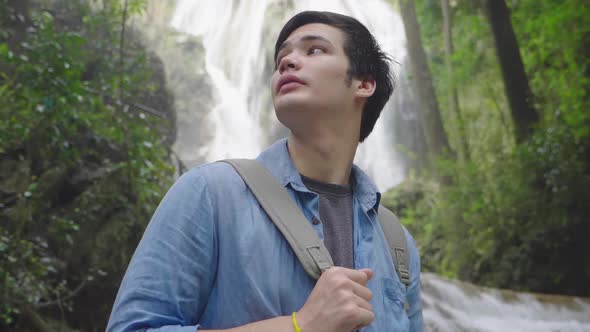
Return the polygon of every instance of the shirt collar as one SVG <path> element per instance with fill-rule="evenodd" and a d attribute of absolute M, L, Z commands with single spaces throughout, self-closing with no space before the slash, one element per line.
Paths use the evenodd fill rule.
<path fill-rule="evenodd" d="M 310 192 L 303 183 L 299 173 L 292 162 L 287 146 L 287 139 L 283 138 L 276 142 L 260 154 L 257 158 L 279 181 L 285 187 L 289 185 L 295 190 L 302 192 Z M 353 164 L 352 169 L 352 189 L 355 196 L 366 211 L 377 208 L 380 202 L 381 194 L 369 176 L 357 166 Z"/>

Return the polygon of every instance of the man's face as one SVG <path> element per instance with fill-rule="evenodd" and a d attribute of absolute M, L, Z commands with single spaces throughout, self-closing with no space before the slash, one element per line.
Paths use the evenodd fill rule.
<path fill-rule="evenodd" d="M 334 119 L 334 115 L 342 115 L 341 110 L 350 109 L 354 102 L 354 90 L 348 78 L 349 61 L 343 49 L 344 41 L 344 35 L 341 30 L 325 24 L 314 23 L 302 26 L 295 30 L 285 41 L 280 48 L 276 59 L 277 67 L 272 77 L 272 90 L 273 102 L 279 121 L 292 130 L 294 126 L 322 117 Z"/>

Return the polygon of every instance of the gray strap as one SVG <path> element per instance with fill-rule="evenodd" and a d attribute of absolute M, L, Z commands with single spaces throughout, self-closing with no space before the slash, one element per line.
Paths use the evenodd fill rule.
<path fill-rule="evenodd" d="M 333 261 L 327 249 L 305 217 L 285 189 L 267 169 L 256 160 L 242 159 L 221 160 L 233 166 L 252 192 L 268 215 L 289 243 L 308 275 L 317 280 L 322 272 L 333 266 Z"/>
<path fill-rule="evenodd" d="M 316 233 L 287 192 L 276 180 L 274 176 L 261 164 L 257 160 L 243 159 L 222 160 L 233 166 L 252 192 L 271 219 L 289 243 L 308 275 L 317 280 L 322 272 L 333 266 L 333 261 L 323 242 L 319 238 Z M 381 204 L 378 211 L 379 220 L 389 247 L 394 264 L 401 282 L 408 287 L 410 282 L 409 267 L 409 255 L 406 238 L 401 224 L 395 215 Z"/>
<path fill-rule="evenodd" d="M 393 212 L 381 205 L 380 204 L 378 213 L 380 223 L 389 246 L 392 257 L 401 282 L 405 284 L 407 288 L 410 284 L 409 265 L 409 253 L 407 249 L 407 241 L 401 224 Z"/>

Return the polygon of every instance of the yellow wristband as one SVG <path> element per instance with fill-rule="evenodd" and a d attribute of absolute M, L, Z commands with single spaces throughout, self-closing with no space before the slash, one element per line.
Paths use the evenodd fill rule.
<path fill-rule="evenodd" d="M 292 315 L 292 320 L 295 331 L 296 332 L 302 332 L 299 326 L 298 325 L 296 318 L 296 312 L 293 312 Z"/>

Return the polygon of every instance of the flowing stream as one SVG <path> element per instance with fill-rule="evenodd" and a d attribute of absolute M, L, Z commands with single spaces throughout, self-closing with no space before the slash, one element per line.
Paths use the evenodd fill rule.
<path fill-rule="evenodd" d="M 175 96 L 177 115 L 178 136 L 175 149 L 180 157 L 188 166 L 227 157 L 253 157 L 279 137 L 288 133 L 275 119 L 270 96 L 270 77 L 272 73 L 272 55 L 275 39 L 283 23 L 295 13 L 302 10 L 327 10 L 354 16 L 367 26 L 387 52 L 402 65 L 405 60 L 405 41 L 403 27 L 399 15 L 383 0 L 325 0 L 321 1 L 301 0 L 261 0 L 243 1 L 221 0 L 177 0 L 175 7 L 173 2 L 153 0 L 149 2 L 147 13 L 134 23 L 143 32 L 147 44 L 162 60 L 169 86 Z M 484 288 L 424 273 L 422 277 L 422 298 L 426 331 L 450 332 L 455 331 L 590 331 L 590 299 L 522 293 Z M 395 68 L 398 87 L 369 138 L 360 147 L 355 162 L 372 176 L 381 190 L 387 190 L 404 179 L 408 162 L 396 148 L 401 141 L 408 147 L 415 143 L 416 118 L 412 108 L 414 100 L 411 88 L 399 66 Z"/>
<path fill-rule="evenodd" d="M 473 331 L 498 332 L 504 331 L 517 332 L 523 331 L 545 332 L 562 331 L 575 332 L 590 331 L 590 299 L 553 295 L 547 295 L 524 293 L 486 288 L 443 278 L 432 274 L 422 273 L 422 300 L 424 317 L 427 331 L 439 331 L 443 332 L 460 331 Z"/>

